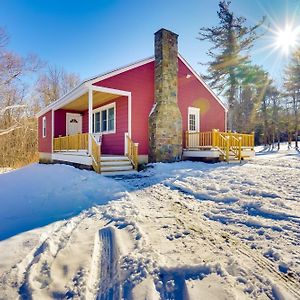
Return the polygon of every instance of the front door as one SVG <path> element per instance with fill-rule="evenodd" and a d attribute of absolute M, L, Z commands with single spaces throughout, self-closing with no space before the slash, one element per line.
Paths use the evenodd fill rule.
<path fill-rule="evenodd" d="M 66 116 L 66 135 L 73 135 L 78 133 L 82 133 L 82 115 L 77 113 L 67 113 Z"/>
<path fill-rule="evenodd" d="M 188 144 L 189 142 L 189 147 L 199 147 L 199 141 L 200 121 L 200 108 L 190 107 L 188 109 L 188 127 L 189 137 Z"/>

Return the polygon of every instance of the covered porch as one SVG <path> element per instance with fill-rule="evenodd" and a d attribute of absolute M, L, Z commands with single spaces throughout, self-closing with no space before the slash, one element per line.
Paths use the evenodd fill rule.
<path fill-rule="evenodd" d="M 66 162 L 87 166 L 94 169 L 98 173 L 113 171 L 128 171 L 137 168 L 138 145 L 131 140 L 131 93 L 127 91 L 123 91 L 99 86 L 90 85 L 84 87 L 75 94 L 68 97 L 67 100 L 59 102 L 53 109 L 53 126 L 52 157 L 53 161 Z"/>

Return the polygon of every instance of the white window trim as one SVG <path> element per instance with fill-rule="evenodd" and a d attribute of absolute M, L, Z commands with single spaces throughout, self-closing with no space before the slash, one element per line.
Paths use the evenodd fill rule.
<path fill-rule="evenodd" d="M 95 113 L 100 112 L 100 125 L 101 123 L 101 112 L 105 110 L 107 110 L 111 108 L 114 108 L 114 130 L 97 132 L 92 132 L 96 134 L 99 133 L 100 133 L 104 135 L 109 134 L 115 134 L 116 132 L 116 119 L 117 115 L 116 110 L 116 102 L 115 102 L 108 104 L 95 109 L 92 112 L 92 123 L 94 128 L 95 128 L 94 119 L 94 117 L 93 117 Z"/>
<path fill-rule="evenodd" d="M 46 117 L 45 115 L 42 119 L 42 137 L 45 138 L 46 138 Z"/>
<path fill-rule="evenodd" d="M 200 128 L 200 120 L 201 116 L 200 112 L 200 108 L 194 107 L 189 106 L 188 109 L 188 122 L 187 126 L 188 132 L 195 132 L 199 131 L 199 133 L 201 129 Z M 198 123 L 199 121 L 198 127 L 199 129 L 194 131 L 190 131 L 190 114 L 192 114 L 197 110 L 198 112 Z M 197 129 L 197 126 L 196 127 Z"/>

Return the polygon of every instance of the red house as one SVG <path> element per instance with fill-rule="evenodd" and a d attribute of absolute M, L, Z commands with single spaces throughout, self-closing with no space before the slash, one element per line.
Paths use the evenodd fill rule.
<path fill-rule="evenodd" d="M 178 52 L 177 43 L 177 35 L 164 28 L 155 33 L 155 56 L 151 57 L 84 81 L 70 92 L 43 109 L 38 114 L 38 138 L 40 162 L 63 162 L 94 169 L 98 172 L 128 171 L 134 169 L 140 163 L 163 161 L 169 162 L 179 160 L 188 156 L 213 157 L 225 157 L 225 145 L 221 146 L 222 133 L 226 134 L 226 124 L 227 108 Z"/>

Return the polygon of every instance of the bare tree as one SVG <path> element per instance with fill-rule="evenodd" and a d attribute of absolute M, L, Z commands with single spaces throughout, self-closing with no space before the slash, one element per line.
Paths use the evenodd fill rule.
<path fill-rule="evenodd" d="M 72 73 L 68 73 L 62 68 L 54 66 L 49 66 L 46 71 L 40 75 L 37 81 L 36 90 L 39 100 L 41 106 L 46 106 L 52 102 L 58 99 L 79 84 L 80 80 L 79 75 Z"/>

